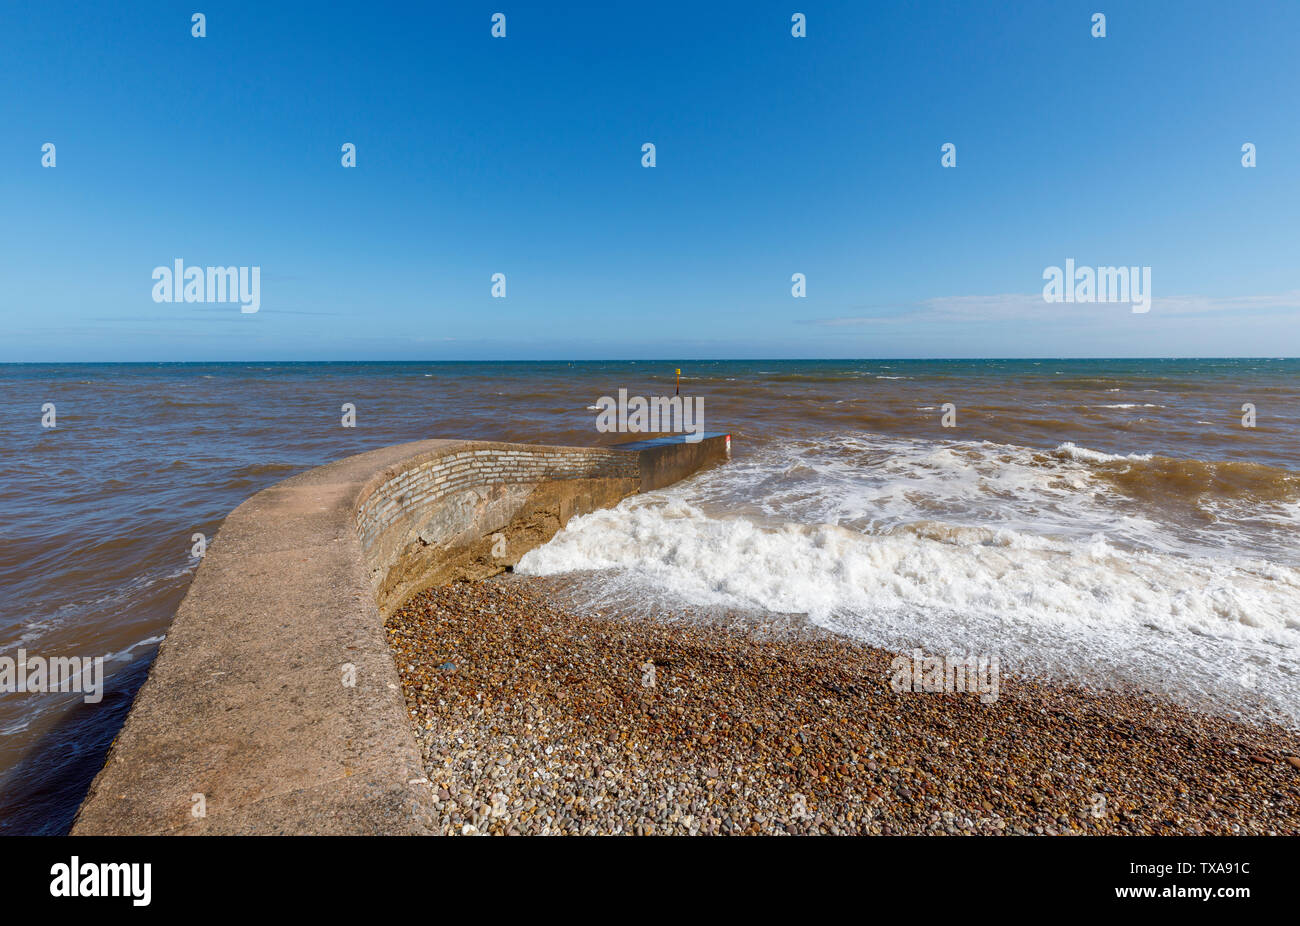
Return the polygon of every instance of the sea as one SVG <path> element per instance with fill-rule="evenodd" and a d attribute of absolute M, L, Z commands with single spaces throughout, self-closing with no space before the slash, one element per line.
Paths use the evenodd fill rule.
<path fill-rule="evenodd" d="M 103 657 L 103 700 L 91 704 L 78 692 L 0 692 L 0 833 L 65 833 L 140 685 L 198 564 L 195 534 L 210 542 L 227 512 L 258 490 L 313 466 L 384 445 L 428 438 L 471 438 L 591 446 L 636 438 L 597 431 L 597 401 L 619 395 L 703 397 L 704 429 L 732 434 L 732 460 L 675 485 L 580 518 L 518 565 L 524 575 L 565 576 L 579 606 L 624 608 L 634 617 L 703 606 L 797 615 L 822 628 L 894 651 L 997 656 L 1002 670 L 1053 682 L 1138 691 L 1217 715 L 1300 727 L 1300 359 L 687 361 L 619 362 L 0 364 L 0 657 Z"/>

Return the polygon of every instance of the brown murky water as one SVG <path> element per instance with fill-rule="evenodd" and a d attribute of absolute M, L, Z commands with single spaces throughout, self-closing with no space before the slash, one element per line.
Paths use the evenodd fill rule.
<path fill-rule="evenodd" d="M 1300 636 L 1300 360 L 1112 361 L 666 361 L 661 363 L 0 365 L 0 656 L 103 656 L 106 676 L 104 700 L 90 705 L 76 692 L 0 694 L 0 832 L 63 832 L 125 713 L 193 573 L 192 534 L 214 536 L 224 515 L 248 495 L 302 469 L 374 447 L 433 436 L 588 444 L 628 439 L 595 431 L 593 405 L 601 395 L 671 395 L 674 367 L 683 367 L 683 394 L 705 397 L 705 428 L 734 434 L 735 461 L 655 498 L 644 498 L 564 534 L 537 557 L 535 571 L 590 574 L 589 593 L 808 613 L 819 624 L 881 644 L 998 648 L 1024 669 L 1078 676 L 1089 662 L 1107 667 L 1094 681 L 1146 685 L 1174 697 L 1294 719 L 1300 712 L 1295 646 Z M 356 428 L 340 427 L 341 404 L 356 405 Z M 55 403 L 57 428 L 41 428 L 42 404 Z M 1255 406 L 1255 428 L 1242 426 L 1245 404 Z M 943 427 L 944 404 L 952 404 L 956 427 Z"/>

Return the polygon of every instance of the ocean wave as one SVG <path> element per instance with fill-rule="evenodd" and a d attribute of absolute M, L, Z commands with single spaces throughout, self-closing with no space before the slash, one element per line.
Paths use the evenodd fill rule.
<path fill-rule="evenodd" d="M 1300 566 L 1293 533 L 1300 528 L 1300 474 L 1259 464 L 1184 460 L 1147 453 L 1109 453 L 1068 443 L 1049 450 L 983 441 L 937 441 L 872 434 L 844 434 L 829 439 L 772 443 L 754 452 L 740 452 L 731 463 L 667 491 L 712 511 L 742 513 L 774 522 L 829 523 L 878 534 L 896 525 L 929 519 L 976 526 L 995 525 L 1046 536 L 1077 539 L 1101 532 L 1118 547 L 1178 554 L 1214 554 L 1222 548 Z"/>
<path fill-rule="evenodd" d="M 936 652 L 1000 652 L 1007 668 L 1089 684 L 1140 686 L 1204 709 L 1260 711 L 1289 722 L 1300 721 L 1300 682 L 1286 658 L 1300 642 L 1300 570 L 1256 560 L 1209 560 L 1116 548 L 1103 536 L 1063 540 L 1002 528 L 919 521 L 875 535 L 831 524 L 760 524 L 746 517 L 716 517 L 679 498 L 649 494 L 574 520 L 548 544 L 523 556 L 518 572 L 540 576 L 596 570 L 600 575 L 586 587 L 592 602 L 669 606 L 702 605 L 808 615 L 812 622 L 879 646 L 898 649 L 919 645 Z"/>
<path fill-rule="evenodd" d="M 1090 462 L 1143 461 L 1152 459 L 1152 454 L 1131 454 L 1127 455 L 1111 454 L 1077 446 L 1071 442 L 1066 442 L 1054 449 L 1053 454 L 1075 460 Z"/>
<path fill-rule="evenodd" d="M 1093 468 L 1093 474 L 1132 497 L 1159 498 L 1169 503 L 1185 505 L 1207 511 L 1226 502 L 1270 504 L 1300 500 L 1300 473 L 1263 464 L 1240 461 L 1213 461 L 1177 458 L 1153 454 L 1116 455 L 1082 448 L 1066 442 L 1053 453 L 1075 460 L 1104 465 Z"/>
<path fill-rule="evenodd" d="M 631 608 L 694 605 L 802 613 L 822 625 L 884 647 L 980 648 L 1003 653 L 1009 668 L 1095 684 L 1142 686 L 1201 708 L 1300 721 L 1300 681 L 1292 657 L 1300 641 L 1300 560 L 1293 540 L 1300 525 L 1300 475 L 1261 464 L 1184 460 L 1147 453 L 1109 453 L 1068 442 L 1047 450 L 983 441 L 942 441 L 854 433 L 772 443 L 681 483 L 570 522 L 550 543 L 524 556 L 517 569 L 526 574 L 592 573 L 578 583 L 592 600 Z"/>

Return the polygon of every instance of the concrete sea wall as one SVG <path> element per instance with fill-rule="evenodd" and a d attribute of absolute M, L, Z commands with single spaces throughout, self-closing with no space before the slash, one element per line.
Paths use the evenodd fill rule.
<path fill-rule="evenodd" d="M 308 471 L 257 493 L 230 513 L 207 552 L 130 713 L 73 822 L 73 834 L 406 834 L 427 832 L 431 802 L 382 622 L 409 595 L 430 584 L 497 573 L 549 538 L 572 517 L 661 486 L 729 456 L 730 436 L 717 433 L 691 445 L 678 438 L 601 448 L 554 447 L 487 442 L 431 440 L 383 448 Z"/>

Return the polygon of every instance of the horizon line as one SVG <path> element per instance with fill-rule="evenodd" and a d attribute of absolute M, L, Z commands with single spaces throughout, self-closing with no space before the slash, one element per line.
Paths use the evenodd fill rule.
<path fill-rule="evenodd" d="M 1252 355 L 1180 356 L 1045 356 L 925 357 L 761 357 L 621 358 L 617 357 L 580 359 L 576 358 L 532 359 L 510 358 L 449 359 L 283 359 L 203 360 L 44 360 L 22 361 L 0 360 L 0 366 L 77 365 L 190 365 L 255 364 L 421 364 L 524 363 L 671 363 L 776 362 L 917 362 L 1034 361 L 1196 361 L 1241 360 L 1275 361 L 1300 360 L 1298 356 Z"/>

